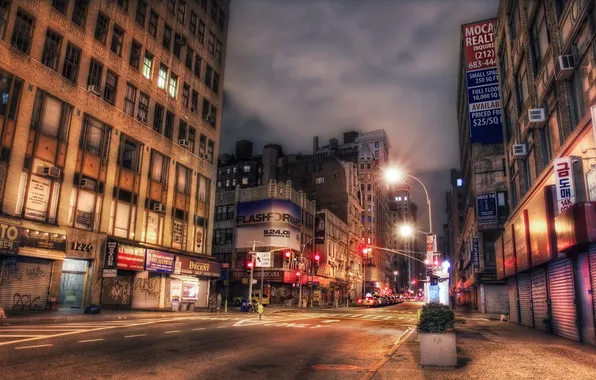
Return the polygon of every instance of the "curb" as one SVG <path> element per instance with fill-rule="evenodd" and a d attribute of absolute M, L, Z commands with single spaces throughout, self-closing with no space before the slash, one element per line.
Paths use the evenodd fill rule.
<path fill-rule="evenodd" d="M 90 315 L 80 315 L 56 317 L 33 317 L 8 319 L 0 321 L 0 326 L 2 326 L 36 324 L 42 323 L 43 324 L 56 323 L 79 322 L 83 321 L 87 322 L 104 321 L 132 320 L 139 319 L 162 318 L 177 316 L 187 316 L 191 313 L 172 313 L 168 314 L 161 314 L 149 315 L 145 314 L 141 315 L 116 315 L 112 316 Z"/>
<path fill-rule="evenodd" d="M 359 380 L 369 380 L 373 378 L 377 373 L 391 358 L 399 349 L 403 344 L 409 340 L 412 335 L 417 331 L 412 328 L 408 328 L 397 340 L 392 348 L 385 354 L 383 358 L 379 361 L 362 376 Z"/>

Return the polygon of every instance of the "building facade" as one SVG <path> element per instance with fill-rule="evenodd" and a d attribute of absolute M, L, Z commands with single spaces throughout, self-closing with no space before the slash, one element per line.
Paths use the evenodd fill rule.
<path fill-rule="evenodd" d="M 570 339 L 595 345 L 596 286 L 595 203 L 596 199 L 594 173 L 596 145 L 594 139 L 594 106 L 596 102 L 596 86 L 593 80 L 595 64 L 596 8 L 593 1 L 583 0 L 564 1 L 544 0 L 525 4 L 519 1 L 501 1 L 495 31 L 495 35 L 504 120 L 505 154 L 508 171 L 507 177 L 511 212 L 497 246 L 497 276 L 507 281 L 511 321 Z"/>
<path fill-rule="evenodd" d="M 214 160 L 218 147 L 229 3 L 225 1 L 186 2 L 181 0 L 125 2 L 76 0 L 60 2 L 2 2 L 0 12 L 0 71 L 4 103 L 1 111 L 2 155 L 0 159 L 0 196 L 3 225 L 10 231 L 1 253 L 0 306 L 7 310 L 36 310 L 54 306 L 81 307 L 91 303 L 117 308 L 168 308 L 175 301 L 206 306 L 211 279 L 219 277 L 219 266 L 209 260 L 213 210 L 215 173 Z"/>

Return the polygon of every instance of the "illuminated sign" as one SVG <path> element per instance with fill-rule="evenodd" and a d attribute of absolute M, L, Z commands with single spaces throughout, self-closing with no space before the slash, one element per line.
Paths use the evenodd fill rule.
<path fill-rule="evenodd" d="M 556 194 L 558 213 L 562 213 L 576 203 L 576 194 L 574 180 L 572 157 L 562 157 L 554 159 L 553 163 L 555 175 Z"/>

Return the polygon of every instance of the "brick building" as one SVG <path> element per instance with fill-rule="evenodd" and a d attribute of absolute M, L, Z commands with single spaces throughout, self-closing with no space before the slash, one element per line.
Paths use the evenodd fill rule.
<path fill-rule="evenodd" d="M 90 303 L 101 303 L 106 307 L 129 308 L 168 308 L 175 299 L 191 304 L 206 305 L 211 277 L 219 277 L 219 267 L 209 260 L 213 210 L 215 173 L 214 160 L 218 147 L 229 1 L 94 1 L 75 0 L 69 1 L 0 1 L 0 67 L 2 99 L 1 115 L 0 196 L 3 225 L 11 231 L 9 248 L 1 253 L 0 305 L 6 309 L 44 309 L 48 300 L 67 307 L 81 307 Z"/>

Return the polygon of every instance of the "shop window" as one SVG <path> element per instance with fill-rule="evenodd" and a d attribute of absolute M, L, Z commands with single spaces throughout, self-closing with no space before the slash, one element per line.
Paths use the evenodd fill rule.
<path fill-rule="evenodd" d="M 23 174 L 20 181 L 26 181 L 28 188 L 21 187 L 21 196 L 26 197 L 22 213 L 24 218 L 50 223 L 56 223 L 56 215 L 62 179 L 62 171 L 64 167 L 68 135 L 72 112 L 72 106 L 50 95 L 42 90 L 38 90 L 35 98 L 27 147 L 25 169 L 29 171 Z"/>
<path fill-rule="evenodd" d="M 112 128 L 106 124 L 90 116 L 85 114 L 83 118 L 83 128 L 79 144 L 78 158 L 75 169 L 74 184 L 71 194 L 68 224 L 74 227 L 98 232 L 101 219 L 101 213 L 104 197 L 104 186 L 106 181 L 108 156 Z"/>
<path fill-rule="evenodd" d="M 11 43 L 12 47 L 18 50 L 24 54 L 29 55 L 33 34 L 35 23 L 35 18 L 28 13 L 23 10 L 19 8 L 17 12 L 14 28 L 12 36 Z"/>
<path fill-rule="evenodd" d="M 145 241 L 148 243 L 162 245 L 163 241 L 164 226 L 166 214 L 167 190 L 168 174 L 170 163 L 170 158 L 154 150 L 152 150 L 148 186 L 148 195 L 146 203 L 147 207 L 145 225 Z"/>
<path fill-rule="evenodd" d="M 140 183 L 139 174 L 143 148 L 142 144 L 121 133 L 120 137 L 116 176 L 110 213 L 110 223 L 109 232 L 115 236 L 131 239 L 135 239 L 135 225 L 138 202 L 139 187 Z"/>

